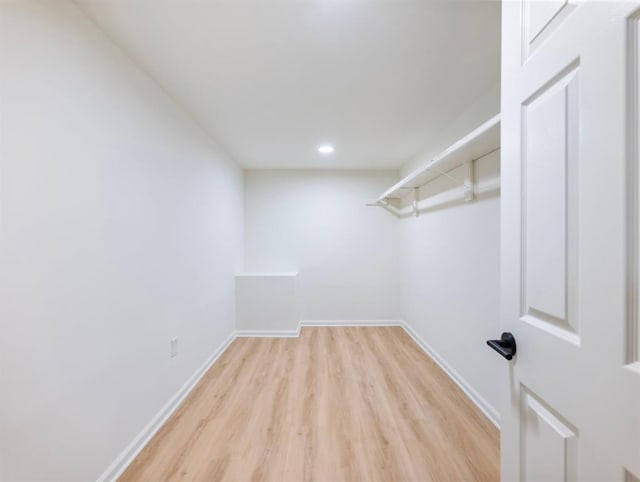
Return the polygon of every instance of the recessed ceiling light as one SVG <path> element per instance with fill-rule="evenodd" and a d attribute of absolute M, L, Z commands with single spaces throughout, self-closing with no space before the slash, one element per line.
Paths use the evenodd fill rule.
<path fill-rule="evenodd" d="M 323 154 L 330 154 L 334 152 L 334 147 L 330 145 L 322 145 L 318 147 L 318 151 Z"/>

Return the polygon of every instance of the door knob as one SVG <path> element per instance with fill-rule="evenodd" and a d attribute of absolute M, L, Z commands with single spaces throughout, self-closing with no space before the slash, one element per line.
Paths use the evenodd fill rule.
<path fill-rule="evenodd" d="M 487 340 L 487 344 L 496 351 L 502 356 L 508 360 L 511 360 L 516 353 L 516 342 L 514 336 L 508 332 L 503 332 L 500 340 Z"/>

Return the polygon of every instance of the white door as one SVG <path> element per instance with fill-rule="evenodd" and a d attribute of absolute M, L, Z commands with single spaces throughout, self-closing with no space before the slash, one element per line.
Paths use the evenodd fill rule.
<path fill-rule="evenodd" d="M 506 361 L 501 414 L 501 473 L 503 481 L 553 482 L 558 481 L 640 482 L 640 380 L 638 312 L 638 150 L 640 2 L 548 1 L 503 1 L 502 56 L 502 319 L 504 331 L 514 334 L 518 352 L 512 361 Z"/>

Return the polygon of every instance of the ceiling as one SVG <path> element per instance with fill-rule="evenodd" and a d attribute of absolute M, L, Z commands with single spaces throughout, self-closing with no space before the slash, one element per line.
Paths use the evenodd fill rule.
<path fill-rule="evenodd" d="M 397 169 L 423 149 L 436 133 L 499 81 L 500 6 L 498 2 L 408 0 L 76 0 L 80 7 L 133 59 L 191 113 L 211 136 L 245 168 L 282 168 Z M 327 156 L 316 152 L 319 144 L 334 144 L 335 153 Z"/>

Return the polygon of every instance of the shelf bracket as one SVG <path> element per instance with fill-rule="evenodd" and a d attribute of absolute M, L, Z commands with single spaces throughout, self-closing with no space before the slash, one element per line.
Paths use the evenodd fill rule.
<path fill-rule="evenodd" d="M 418 209 L 419 201 L 419 187 L 414 187 L 413 190 L 413 195 L 412 210 L 414 218 L 419 216 L 419 207 Z"/>
<path fill-rule="evenodd" d="M 467 203 L 473 200 L 475 196 L 474 185 L 474 160 L 469 160 L 464 162 L 465 174 L 464 180 L 461 180 L 447 172 L 441 170 L 436 168 L 427 168 L 427 170 L 433 170 L 457 183 L 462 183 L 464 191 L 463 190 L 464 199 Z"/>
<path fill-rule="evenodd" d="M 396 208 L 389 203 L 387 198 L 386 198 L 366 203 L 366 206 L 372 206 L 381 207 L 392 214 L 398 218 L 400 218 L 401 214 L 400 210 Z"/>
<path fill-rule="evenodd" d="M 464 198 L 467 203 L 473 200 L 475 196 L 474 183 L 474 160 L 465 161 L 465 169 L 464 192 Z"/>
<path fill-rule="evenodd" d="M 405 187 L 401 187 L 398 189 L 407 190 L 412 190 L 413 192 L 413 197 L 411 206 L 412 208 L 412 213 L 414 217 L 418 217 L 419 213 L 419 191 L 420 187 L 411 187 L 407 186 Z"/>

